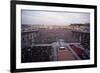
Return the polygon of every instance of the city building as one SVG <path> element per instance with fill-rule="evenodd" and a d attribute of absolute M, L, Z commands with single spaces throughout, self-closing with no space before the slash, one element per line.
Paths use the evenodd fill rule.
<path fill-rule="evenodd" d="M 89 59 L 90 57 L 90 28 L 89 30 L 90 26 L 89 24 L 72 24 L 65 27 L 63 25 L 62 27 L 54 25 L 53 24 L 50 28 L 50 25 L 45 26 L 40 25 L 24 26 L 25 28 L 22 29 L 21 34 L 21 40 L 22 56 L 22 62 L 37 62 L 52 61 L 56 61 L 73 60 L 80 60 Z"/>

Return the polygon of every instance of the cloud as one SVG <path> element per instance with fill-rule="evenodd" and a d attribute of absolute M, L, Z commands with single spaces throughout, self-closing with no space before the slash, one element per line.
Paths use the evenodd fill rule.
<path fill-rule="evenodd" d="M 60 25 L 64 25 L 74 23 L 89 23 L 90 21 L 90 14 L 88 13 L 80 13 L 76 12 L 78 13 L 74 12 L 61 12 L 47 11 L 38 11 L 26 10 L 22 10 L 21 16 L 22 18 L 22 24 L 49 24 L 53 25 L 51 24 Z"/>

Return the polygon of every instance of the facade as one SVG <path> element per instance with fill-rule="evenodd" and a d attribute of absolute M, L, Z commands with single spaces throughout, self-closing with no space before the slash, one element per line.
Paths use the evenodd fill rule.
<path fill-rule="evenodd" d="M 34 45 L 35 41 L 35 39 L 38 35 L 38 31 L 36 30 L 29 30 L 25 31 L 22 31 L 21 34 L 21 46 L 22 48 L 27 47 L 32 47 L 30 46 Z"/>

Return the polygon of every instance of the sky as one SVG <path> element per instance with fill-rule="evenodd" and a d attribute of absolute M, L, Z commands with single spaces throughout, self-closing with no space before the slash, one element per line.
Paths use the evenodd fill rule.
<path fill-rule="evenodd" d="M 53 25 L 64 25 L 78 23 L 84 23 L 82 24 L 86 23 L 89 23 L 90 21 L 90 14 L 89 13 L 85 13 L 73 12 L 62 12 L 48 11 L 41 11 L 27 10 L 21 10 L 21 23 L 24 24 L 34 24 L 32 25 L 37 24 L 43 24 L 50 25 L 48 24 Z"/>

